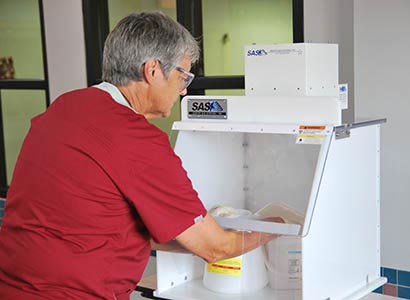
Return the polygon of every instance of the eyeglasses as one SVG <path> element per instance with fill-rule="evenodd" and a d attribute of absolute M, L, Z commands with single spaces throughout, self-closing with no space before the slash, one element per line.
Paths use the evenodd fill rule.
<path fill-rule="evenodd" d="M 182 73 L 186 76 L 181 78 L 184 80 L 182 80 L 180 85 L 179 92 L 181 92 L 185 90 L 191 83 L 193 80 L 195 76 L 194 74 L 178 66 L 174 66 L 173 68 Z M 160 60 L 158 60 L 159 63 L 162 67 L 162 64 Z"/>
<path fill-rule="evenodd" d="M 185 90 L 191 83 L 193 80 L 195 76 L 193 73 L 189 72 L 184 69 L 180 67 L 176 66 L 175 69 L 180 72 L 184 74 L 185 76 L 184 78 L 183 76 L 183 81 L 180 81 L 184 84 L 181 84 L 179 91 L 181 92 Z"/>

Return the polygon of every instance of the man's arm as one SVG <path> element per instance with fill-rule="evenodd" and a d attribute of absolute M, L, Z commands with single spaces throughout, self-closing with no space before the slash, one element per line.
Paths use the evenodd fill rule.
<path fill-rule="evenodd" d="M 177 236 L 175 240 L 165 244 L 152 244 L 153 248 L 159 250 L 167 250 L 179 252 L 186 252 L 186 250 L 202 258 L 208 262 L 213 262 L 221 259 L 233 257 L 240 255 L 256 248 L 277 237 L 277 235 L 265 233 L 254 232 L 236 231 L 224 230 L 214 219 L 210 214 L 207 214 L 203 220 L 193 225 Z"/>

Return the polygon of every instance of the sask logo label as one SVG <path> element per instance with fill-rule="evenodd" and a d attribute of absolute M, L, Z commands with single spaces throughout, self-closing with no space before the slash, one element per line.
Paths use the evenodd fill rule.
<path fill-rule="evenodd" d="M 210 101 L 208 102 L 193 102 L 192 105 L 192 110 L 195 111 L 202 111 L 219 112 L 223 111 L 223 109 L 221 105 L 216 101 Z"/>
<path fill-rule="evenodd" d="M 227 119 L 227 103 L 226 99 L 208 99 L 204 100 L 200 99 L 188 99 L 188 118 L 216 119 Z"/>
<path fill-rule="evenodd" d="M 255 50 L 251 49 L 253 50 L 249 50 L 248 49 L 247 56 L 263 56 L 267 55 L 267 52 L 263 49 L 257 49 Z"/>

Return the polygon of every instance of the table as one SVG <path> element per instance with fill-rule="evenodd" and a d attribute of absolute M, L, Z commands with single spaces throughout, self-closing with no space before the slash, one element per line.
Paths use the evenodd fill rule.
<path fill-rule="evenodd" d="M 142 278 L 142 279 L 135 290 L 141 292 L 141 296 L 146 298 L 153 299 L 163 299 L 165 298 L 160 298 L 153 296 L 153 292 L 156 288 L 157 277 L 156 274 L 153 275 Z M 393 297 L 391 296 L 374 293 L 371 293 L 360 300 L 399 300 L 403 298 L 401 298 Z"/>

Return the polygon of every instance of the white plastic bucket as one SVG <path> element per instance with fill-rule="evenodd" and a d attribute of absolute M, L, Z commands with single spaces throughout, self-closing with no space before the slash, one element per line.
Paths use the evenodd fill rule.
<path fill-rule="evenodd" d="M 268 281 L 267 271 L 265 265 L 265 259 L 264 252 L 262 247 L 259 247 L 247 253 L 237 257 L 209 264 L 205 264 L 203 280 L 203 285 L 210 290 L 220 293 L 229 294 L 242 294 L 254 292 L 263 288 L 267 285 Z"/>

